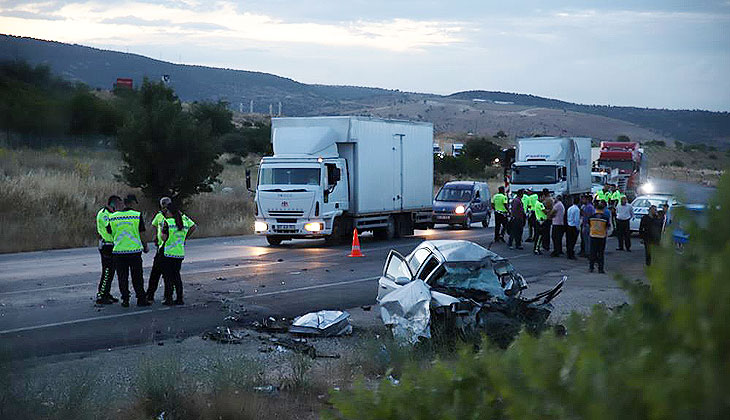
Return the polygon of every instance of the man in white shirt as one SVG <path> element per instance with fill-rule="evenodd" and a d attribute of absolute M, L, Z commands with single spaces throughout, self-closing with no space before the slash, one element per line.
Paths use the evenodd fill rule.
<path fill-rule="evenodd" d="M 616 226 L 618 242 L 617 250 L 621 251 L 625 249 L 627 252 L 631 252 L 630 229 L 630 220 L 634 215 L 633 209 L 632 205 L 628 203 L 626 196 L 621 197 L 621 203 L 616 208 Z"/>
<path fill-rule="evenodd" d="M 580 231 L 581 217 L 579 204 L 581 200 L 577 197 L 573 197 L 573 203 L 569 208 L 567 212 L 567 231 L 566 248 L 567 258 L 573 260 L 577 259 L 575 255 L 574 248 Z"/>

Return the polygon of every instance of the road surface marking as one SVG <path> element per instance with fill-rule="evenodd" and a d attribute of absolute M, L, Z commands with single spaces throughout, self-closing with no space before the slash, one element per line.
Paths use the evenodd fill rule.
<path fill-rule="evenodd" d="M 150 309 L 142 310 L 120 314 L 109 315 L 79 319 L 33 326 L 28 327 L 24 327 L 0 331 L 0 335 L 13 333 L 33 330 L 46 328 L 67 325 L 81 323 L 90 321 L 112 319 L 148 313 L 165 311 L 172 308 L 160 308 L 158 309 Z"/>
<path fill-rule="evenodd" d="M 307 286 L 298 288 L 276 291 L 245 296 L 241 299 L 250 299 L 267 296 L 289 293 L 303 291 L 318 289 L 327 287 L 344 285 L 351 284 L 368 281 L 375 280 L 380 278 L 380 276 L 371 277 L 358 279 L 318 285 Z"/>
<path fill-rule="evenodd" d="M 60 289 L 67 288 L 71 288 L 81 286 L 96 285 L 96 283 L 81 283 L 77 284 L 42 288 L 34 289 L 21 290 L 5 292 L 0 292 L 0 296 L 4 295 L 8 295 L 24 293 L 37 292 L 43 291 Z"/>

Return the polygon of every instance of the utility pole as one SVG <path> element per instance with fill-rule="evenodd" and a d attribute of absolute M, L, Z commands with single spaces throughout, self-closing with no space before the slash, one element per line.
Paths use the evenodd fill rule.
<path fill-rule="evenodd" d="M 282 115 L 282 103 L 283 102 L 279 101 L 278 106 L 278 116 L 281 117 Z"/>
<path fill-rule="evenodd" d="M 270 102 L 269 107 L 269 115 L 270 117 L 273 116 L 273 106 Z"/>
<path fill-rule="evenodd" d="M 254 101 L 252 100 L 250 100 L 249 109 L 249 113 L 252 114 L 253 114 L 254 110 Z"/>

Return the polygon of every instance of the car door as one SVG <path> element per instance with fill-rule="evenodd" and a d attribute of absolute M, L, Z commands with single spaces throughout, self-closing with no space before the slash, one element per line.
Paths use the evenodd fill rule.
<path fill-rule="evenodd" d="M 378 294 L 377 298 L 378 302 L 385 296 L 395 290 L 412 281 L 414 277 L 405 259 L 401 254 L 394 250 L 391 250 L 387 258 L 382 275 L 379 280 Z"/>
<path fill-rule="evenodd" d="M 472 221 L 477 222 L 483 220 L 483 211 L 484 197 L 483 197 L 479 187 L 475 184 L 473 188 L 472 195 L 472 202 L 470 206 L 471 207 Z"/>

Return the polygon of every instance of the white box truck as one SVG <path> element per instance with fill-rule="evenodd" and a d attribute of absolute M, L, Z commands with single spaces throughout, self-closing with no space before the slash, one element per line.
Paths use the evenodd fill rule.
<path fill-rule="evenodd" d="M 386 120 L 367 117 L 326 117 L 272 118 L 272 139 L 274 156 L 261 159 L 255 198 L 255 234 L 266 236 L 270 245 L 279 245 L 282 241 L 297 238 L 323 238 L 333 243 L 351 238 L 353 228 L 363 231 L 372 231 L 377 237 L 388 238 L 412 234 L 415 228 L 425 228 L 430 223 L 433 187 L 433 127 L 431 123 Z M 250 175 L 246 182 L 250 187 Z"/>
<path fill-rule="evenodd" d="M 518 139 L 517 157 L 512 167 L 512 190 L 529 189 L 536 192 L 546 189 L 556 195 L 573 196 L 591 192 L 591 139 L 583 137 L 536 137 Z"/>

